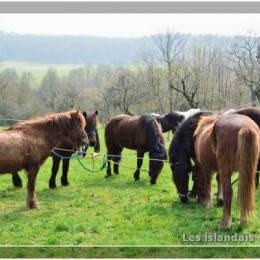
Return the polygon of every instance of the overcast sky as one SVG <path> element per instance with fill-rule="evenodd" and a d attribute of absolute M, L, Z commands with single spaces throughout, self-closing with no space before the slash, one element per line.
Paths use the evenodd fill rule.
<path fill-rule="evenodd" d="M 149 36 L 160 32 L 164 32 L 168 29 L 183 33 L 202 34 L 213 34 L 230 35 L 245 34 L 249 32 L 260 33 L 260 14 L 0 14 L 0 31 L 9 32 L 36 34 L 65 35 L 90 35 L 116 37 L 132 37 Z"/>

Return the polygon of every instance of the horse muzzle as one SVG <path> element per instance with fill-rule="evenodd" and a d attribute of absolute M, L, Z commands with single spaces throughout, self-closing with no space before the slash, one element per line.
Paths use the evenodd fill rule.
<path fill-rule="evenodd" d="M 188 202 L 189 201 L 188 194 L 189 193 L 186 194 L 178 193 L 180 201 L 182 202 L 180 203 L 184 203 L 184 204 Z"/>
<path fill-rule="evenodd" d="M 90 140 L 89 143 L 90 146 L 93 147 L 96 145 L 96 142 L 92 140 Z"/>

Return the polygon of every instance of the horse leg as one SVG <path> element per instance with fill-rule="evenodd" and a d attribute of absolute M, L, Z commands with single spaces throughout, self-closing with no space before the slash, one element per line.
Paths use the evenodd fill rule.
<path fill-rule="evenodd" d="M 256 174 L 256 188 L 258 188 L 259 184 L 259 171 L 257 171 Z"/>
<path fill-rule="evenodd" d="M 111 171 L 111 163 L 112 157 L 108 155 L 107 158 L 107 175 L 104 177 L 111 177 L 112 176 Z"/>
<path fill-rule="evenodd" d="M 150 160 L 149 163 L 149 172 L 150 180 L 150 184 L 156 184 L 157 179 L 163 167 L 163 163 L 162 161 Z"/>
<path fill-rule="evenodd" d="M 231 219 L 231 208 L 232 196 L 233 190 L 232 192 L 231 177 L 231 173 L 229 172 L 220 172 L 220 184 L 222 185 L 223 189 L 223 194 L 224 204 L 223 215 L 219 228 L 223 230 L 228 229 L 231 225 L 232 220 Z"/>
<path fill-rule="evenodd" d="M 12 178 L 13 186 L 16 187 L 22 187 L 22 180 L 18 174 L 17 171 L 16 173 L 12 173 Z"/>
<path fill-rule="evenodd" d="M 140 171 L 141 165 L 142 167 L 144 153 L 141 151 L 137 151 L 137 168 L 134 174 L 134 178 L 136 182 L 137 181 L 140 179 Z"/>
<path fill-rule="evenodd" d="M 218 206 L 222 207 L 224 203 L 223 196 L 223 192 L 222 187 L 220 181 L 220 175 L 218 174 L 216 175 L 217 187 L 217 206 Z"/>
<path fill-rule="evenodd" d="M 204 203 L 202 203 L 205 208 L 210 208 L 212 207 L 211 194 L 211 172 L 208 176 L 208 173 L 205 177 L 205 198 L 203 202 Z"/>
<path fill-rule="evenodd" d="M 53 164 L 52 167 L 52 172 L 51 176 L 49 180 L 49 188 L 54 188 L 58 187 L 56 185 L 56 176 L 58 172 L 61 159 L 58 157 L 54 155 L 52 155 Z"/>
<path fill-rule="evenodd" d="M 194 198 L 196 198 L 197 194 L 197 171 L 196 166 L 195 164 L 192 168 L 192 178 L 193 184 L 192 189 L 189 193 L 189 197 Z"/>
<path fill-rule="evenodd" d="M 33 168 L 27 171 L 28 173 L 28 177 L 27 194 L 27 205 L 30 209 L 37 208 L 37 199 L 35 193 L 35 187 L 36 179 L 39 168 L 38 166 L 37 168 Z"/>
<path fill-rule="evenodd" d="M 119 163 L 121 159 L 120 155 L 121 155 L 123 148 L 121 146 L 117 146 L 114 150 L 113 154 L 117 156 L 114 156 L 113 160 L 114 164 L 114 173 L 118 175 L 119 173 Z"/>
<path fill-rule="evenodd" d="M 198 164 L 197 167 L 197 186 L 198 202 L 202 204 L 205 208 L 209 208 L 212 207 L 211 196 L 211 170 L 208 169 L 202 166 L 202 164 Z"/>
<path fill-rule="evenodd" d="M 61 184 L 64 186 L 68 186 L 69 184 L 67 176 L 69 167 L 70 160 L 68 159 L 63 159 L 63 166 L 62 171 Z"/>

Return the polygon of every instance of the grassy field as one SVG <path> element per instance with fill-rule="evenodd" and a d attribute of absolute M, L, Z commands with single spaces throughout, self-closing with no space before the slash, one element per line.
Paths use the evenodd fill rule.
<path fill-rule="evenodd" d="M 16 70 L 18 74 L 27 73 L 31 73 L 33 76 L 33 84 L 32 84 L 35 88 L 39 86 L 44 76 L 49 68 L 54 68 L 57 72 L 60 77 L 65 76 L 69 73 L 70 70 L 82 67 L 85 65 L 81 64 L 43 64 L 39 63 L 19 62 L 15 62 L 7 61 L 5 62 L 1 62 L 0 65 L 0 72 L 2 68 L 3 69 L 9 68 L 16 69 Z"/>
<path fill-rule="evenodd" d="M 211 209 L 207 210 L 203 208 L 194 200 L 185 205 L 180 204 L 175 188 L 171 180 L 171 173 L 169 165 L 165 165 L 156 185 L 150 186 L 147 173 L 142 172 L 140 182 L 133 182 L 133 171 L 121 166 L 120 174 L 109 179 L 104 178 L 106 172 L 89 173 L 82 169 L 77 160 L 72 160 L 69 175 L 70 186 L 64 188 L 60 184 L 60 171 L 57 180 L 58 188 L 54 190 L 48 189 L 48 179 L 50 175 L 51 161 L 49 158 L 39 171 L 36 188 L 36 192 L 39 202 L 39 209 L 29 211 L 25 206 L 26 188 L 26 175 L 22 173 L 24 188 L 20 189 L 12 187 L 10 175 L 3 175 L 0 179 L 0 244 L 5 245 L 140 245 L 224 245 L 231 244 L 235 245 L 260 244 L 257 240 L 260 229 L 259 215 L 260 211 L 260 192 L 257 190 L 257 210 L 251 224 L 243 229 L 239 224 L 239 213 L 237 207 L 237 185 L 234 186 L 234 196 L 232 208 L 233 223 L 230 231 L 222 232 L 217 229 L 222 213 L 222 209 L 215 206 Z M 253 236 L 254 241 L 248 242 L 217 242 L 205 241 L 205 235 L 235 235 L 236 233 Z M 122 166 L 135 167 L 135 151 L 125 150 L 123 154 L 129 156 L 122 159 Z M 219 256 L 225 250 L 214 249 L 205 253 L 202 252 L 200 256 Z M 117 256 L 138 256 L 138 248 L 127 253 L 124 247 Z M 185 248 L 186 256 L 193 257 L 203 249 L 189 249 Z M 158 251 L 151 247 L 148 256 L 157 256 L 165 254 L 166 250 Z M 225 256 L 241 256 L 244 249 L 235 249 L 233 255 L 231 248 Z M 33 251 L 22 253 L 24 249 L 17 249 L 15 256 L 32 256 Z M 91 159 L 84 159 L 83 163 L 90 168 L 93 166 Z M 106 153 L 104 143 L 102 139 L 101 154 Z M 93 256 L 104 256 L 104 251 L 98 253 L 92 252 Z M 148 169 L 147 155 L 142 169 Z M 101 163 L 101 157 L 94 163 L 97 169 Z M 185 241 L 189 238 L 195 240 L 200 236 L 198 241 Z M 63 256 L 65 251 L 60 250 L 59 256 Z M 178 256 L 182 256 L 184 252 L 180 250 Z M 71 256 L 77 256 L 74 250 Z M 215 180 L 213 191 L 216 192 Z M 99 136 L 103 136 L 102 129 Z M 242 256 L 249 256 L 244 252 Z M 179 252 L 176 248 L 174 252 Z M 79 256 L 87 256 L 83 254 Z"/>

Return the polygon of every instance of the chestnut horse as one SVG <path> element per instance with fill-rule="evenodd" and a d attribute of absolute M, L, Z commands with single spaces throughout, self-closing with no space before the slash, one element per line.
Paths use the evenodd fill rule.
<path fill-rule="evenodd" d="M 235 109 L 230 110 L 224 113 L 224 115 L 229 114 L 239 114 L 247 116 L 250 118 L 260 127 L 260 109 L 255 107 L 246 107 L 248 108 L 243 108 L 235 110 Z M 218 173 L 216 176 L 216 178 L 218 186 L 217 197 L 217 205 L 219 206 L 223 206 L 223 195 L 222 188 L 220 184 L 220 178 Z M 259 178 L 260 162 L 258 162 L 257 170 L 256 175 L 256 187 L 260 186 L 259 185 Z"/>
<path fill-rule="evenodd" d="M 53 163 L 51 176 L 49 180 L 49 188 L 56 188 L 56 176 L 58 172 L 60 163 L 62 159 L 62 167 L 61 185 L 65 186 L 69 185 L 68 178 L 68 174 L 70 159 L 69 159 L 73 153 L 73 152 L 68 150 L 74 150 L 70 143 L 64 144 L 59 144 L 59 148 L 63 149 L 67 149 L 68 151 L 56 149 L 54 149 L 54 153 L 52 153 L 52 157 Z M 83 112 L 83 114 L 87 124 L 85 130 L 87 133 L 89 141 L 89 146 L 90 146 L 93 147 L 95 152 L 100 152 L 100 145 L 98 132 L 97 127 L 98 115 L 98 111 L 93 112 Z M 16 187 L 22 187 L 22 180 L 17 173 L 13 173 L 12 176 L 13 185 Z M 83 157 L 86 153 L 88 146 L 84 146 Z M 63 159 L 60 157 L 67 157 Z"/>
<path fill-rule="evenodd" d="M 231 177 L 233 172 L 239 171 L 239 177 L 238 200 L 241 214 L 240 218 L 241 224 L 245 224 L 249 222 L 250 216 L 255 207 L 255 175 L 259 158 L 260 146 L 260 142 L 259 129 L 255 122 L 246 116 L 237 114 L 228 114 L 218 117 L 205 117 L 201 119 L 195 132 L 195 151 L 197 163 L 197 182 L 198 200 L 204 207 L 209 208 L 212 206 L 211 197 L 211 177 L 214 171 L 218 171 L 220 178 L 220 184 L 223 190 L 224 209 L 222 220 L 220 224 L 220 229 L 228 229 L 231 225 L 231 210 L 232 192 Z"/>
<path fill-rule="evenodd" d="M 150 159 L 155 159 L 164 160 L 167 158 L 162 131 L 160 126 L 154 117 L 150 115 L 135 116 L 123 115 L 119 115 L 113 117 L 107 124 L 105 128 L 105 141 L 107 149 L 108 158 L 107 173 L 107 177 L 111 176 L 111 159 L 114 163 L 114 173 L 119 175 L 119 164 L 120 158 L 123 148 L 137 150 L 137 167 L 133 177 L 136 181 L 140 179 L 140 169 L 142 165 L 144 153 L 149 152 Z M 163 166 L 163 161 L 149 160 L 149 167 L 150 183 L 155 184 L 158 176 Z"/>
<path fill-rule="evenodd" d="M 51 153 L 52 150 L 64 143 L 69 143 L 74 150 L 84 144 L 88 144 L 88 138 L 84 129 L 86 125 L 86 122 L 83 115 L 78 111 L 70 111 L 68 112 L 51 114 L 41 117 L 17 123 L 10 128 L 0 133 L 0 173 L 10 173 L 17 172 L 23 169 L 27 172 L 28 177 L 27 196 L 27 206 L 30 208 L 36 208 L 37 206 L 35 192 L 35 186 L 37 174 L 41 166 Z"/>

